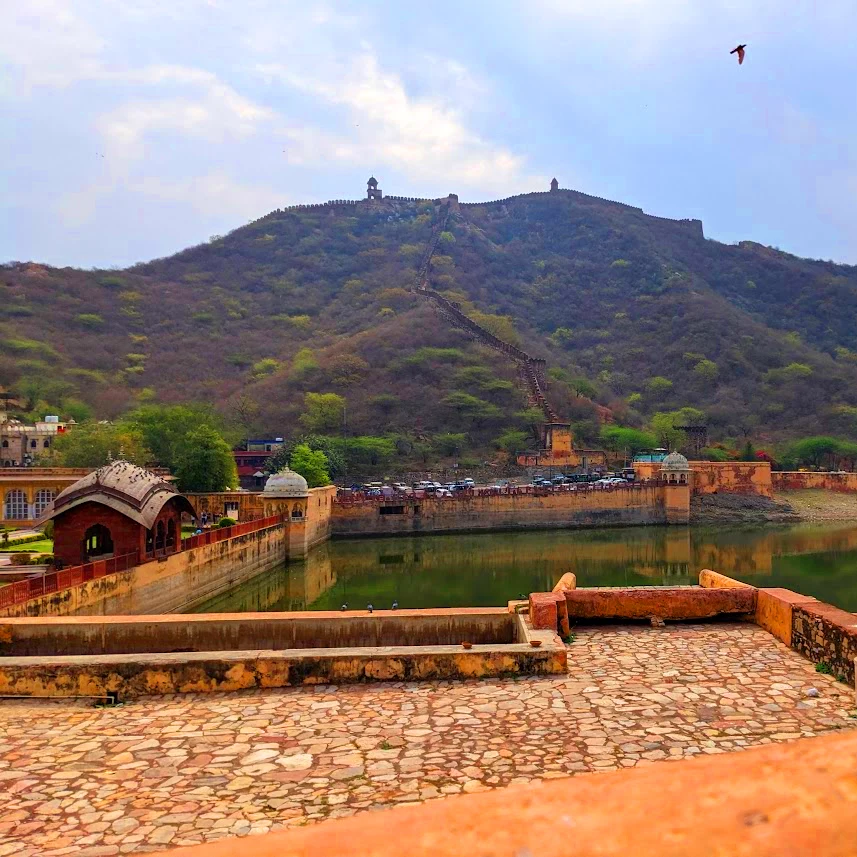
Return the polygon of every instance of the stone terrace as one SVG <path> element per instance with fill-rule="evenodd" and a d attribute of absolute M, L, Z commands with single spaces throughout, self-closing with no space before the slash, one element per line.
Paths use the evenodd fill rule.
<path fill-rule="evenodd" d="M 125 854 L 257 833 L 360 812 L 533 780 L 651 764 L 660 760 L 729 751 L 852 727 L 853 690 L 815 672 L 813 665 L 756 626 L 740 623 L 650 627 L 611 627 L 582 629 L 571 646 L 568 677 L 307 688 L 143 699 L 115 709 L 93 709 L 81 703 L 10 702 L 0 705 L 0 857 Z M 805 695 L 814 686 L 819 696 Z"/>

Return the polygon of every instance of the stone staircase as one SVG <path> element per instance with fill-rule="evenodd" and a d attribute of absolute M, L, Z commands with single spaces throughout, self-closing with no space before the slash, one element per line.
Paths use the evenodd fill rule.
<path fill-rule="evenodd" d="M 446 206 L 434 227 L 416 277 L 416 292 L 434 303 L 439 312 L 450 324 L 462 330 L 475 340 L 504 354 L 518 365 L 520 379 L 526 392 L 528 406 L 541 409 L 548 423 L 562 422 L 545 395 L 546 380 L 545 375 L 545 361 L 531 356 L 521 349 L 504 341 L 471 319 L 460 309 L 460 305 L 429 288 L 428 280 L 432 258 L 437 248 L 442 232 L 446 230 L 451 214 L 450 206 Z"/>

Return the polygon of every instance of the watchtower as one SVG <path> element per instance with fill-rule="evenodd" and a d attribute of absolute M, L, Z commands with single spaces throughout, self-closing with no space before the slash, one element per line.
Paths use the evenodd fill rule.
<path fill-rule="evenodd" d="M 553 178 L 550 183 L 550 192 L 554 193 L 558 191 L 558 182 L 556 178 Z"/>
<path fill-rule="evenodd" d="M 378 180 L 372 176 L 368 179 L 367 186 L 367 198 L 371 200 L 378 200 L 382 199 L 382 190 L 378 186 Z"/>

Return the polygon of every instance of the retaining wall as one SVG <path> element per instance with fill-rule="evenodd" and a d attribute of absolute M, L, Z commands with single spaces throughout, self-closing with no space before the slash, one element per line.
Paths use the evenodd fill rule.
<path fill-rule="evenodd" d="M 847 472 L 795 472 L 784 471 L 771 473 L 773 489 L 777 491 L 787 490 L 818 489 L 849 493 L 857 493 L 857 473 Z"/>
<path fill-rule="evenodd" d="M 334 505 L 331 525 L 334 536 L 368 536 L 465 531 L 601 527 L 675 523 L 681 523 L 681 511 L 665 501 L 665 492 L 674 490 L 654 483 L 648 486 L 574 492 L 557 492 L 544 495 L 528 494 L 504 494 L 392 500 L 386 502 L 338 503 Z M 688 509 L 682 521 L 687 522 Z"/>
<path fill-rule="evenodd" d="M 256 575 L 285 563 L 287 526 L 279 523 L 253 532 L 172 554 L 161 560 L 152 561 L 18 604 L 0 611 L 0 616 L 53 616 L 129 614 L 133 615 L 181 612 L 230 588 Z"/>

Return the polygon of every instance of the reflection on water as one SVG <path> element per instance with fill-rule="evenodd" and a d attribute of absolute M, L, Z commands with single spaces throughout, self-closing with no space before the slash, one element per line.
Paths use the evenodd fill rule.
<path fill-rule="evenodd" d="M 857 612 L 857 525 L 812 526 L 753 528 L 641 528 L 591 531 L 553 531 L 332 541 L 313 552 L 306 561 L 267 572 L 198 607 L 196 612 L 228 612 L 338 609 L 343 602 L 358 610 L 370 603 L 388 609 L 394 600 L 402 607 L 471 606 L 501 605 L 528 592 L 550 590 L 563 572 L 574 571 L 581 586 L 686 584 L 696 581 L 699 569 L 708 567 L 761 586 L 783 586 Z"/>

